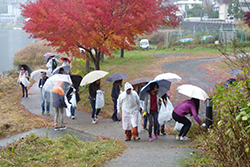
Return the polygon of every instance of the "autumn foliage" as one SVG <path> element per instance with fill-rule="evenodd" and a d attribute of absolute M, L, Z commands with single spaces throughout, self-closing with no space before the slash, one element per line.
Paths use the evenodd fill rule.
<path fill-rule="evenodd" d="M 177 26 L 179 21 L 175 14 L 178 9 L 176 6 L 169 4 L 163 0 L 38 0 L 35 2 L 30 2 L 26 5 L 22 5 L 22 14 L 26 19 L 24 29 L 27 33 L 31 33 L 33 38 L 38 38 L 45 39 L 51 43 L 49 45 L 56 46 L 58 52 L 65 52 L 74 56 L 80 55 L 79 47 L 84 48 L 89 54 L 95 65 L 95 69 L 99 69 L 100 54 L 102 52 L 107 55 L 111 56 L 111 51 L 118 48 L 123 48 L 129 50 L 134 43 L 134 39 L 137 35 L 153 33 L 160 26 Z M 95 49 L 96 55 L 92 54 L 91 49 Z"/>
<path fill-rule="evenodd" d="M 249 28 L 250 26 L 250 11 L 247 11 L 244 16 L 245 25 L 246 24 L 247 24 Z"/>

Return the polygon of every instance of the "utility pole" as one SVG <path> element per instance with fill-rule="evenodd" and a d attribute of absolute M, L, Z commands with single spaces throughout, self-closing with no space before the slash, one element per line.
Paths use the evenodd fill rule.
<path fill-rule="evenodd" d="M 200 21 L 202 21 L 203 9 L 203 1 L 205 0 L 202 0 L 202 2 L 201 13 L 201 17 Z"/>

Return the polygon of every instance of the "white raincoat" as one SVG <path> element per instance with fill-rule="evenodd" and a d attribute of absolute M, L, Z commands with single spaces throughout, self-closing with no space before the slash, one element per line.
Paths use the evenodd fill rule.
<path fill-rule="evenodd" d="M 122 115 L 123 129 L 126 130 L 131 130 L 133 125 L 133 127 L 137 127 L 138 125 L 138 116 L 140 108 L 140 104 L 139 97 L 135 91 L 133 91 L 133 88 L 131 84 L 127 82 L 125 85 L 125 91 L 121 93 L 118 98 L 117 106 L 118 114 L 120 114 L 120 109 L 122 109 Z M 126 93 L 126 90 L 129 90 L 127 89 L 131 89 L 131 93 L 129 94 Z"/>

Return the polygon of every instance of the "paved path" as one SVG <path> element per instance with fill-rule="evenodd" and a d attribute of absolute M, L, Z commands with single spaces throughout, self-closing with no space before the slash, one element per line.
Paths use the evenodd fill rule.
<path fill-rule="evenodd" d="M 138 167 L 147 165 L 150 166 L 167 166 L 171 167 L 176 166 L 182 166 L 183 159 L 190 158 L 190 152 L 197 150 L 188 148 L 183 149 L 171 148 L 169 147 L 176 147 L 189 144 L 185 142 L 176 141 L 174 136 L 160 136 L 159 139 L 155 140 L 152 142 L 148 142 L 148 135 L 146 131 L 141 132 L 141 141 L 131 141 L 127 142 L 129 149 L 126 150 L 122 156 L 115 159 L 105 164 L 107 166 L 118 166 L 122 167 L 133 166 L 138 166 Z M 121 122 L 120 123 L 114 122 L 108 118 L 101 118 L 97 124 L 91 124 L 91 117 L 88 113 L 81 111 L 76 110 L 76 118 L 77 119 L 73 120 L 65 116 L 65 123 L 68 123 L 67 127 L 81 131 L 86 132 L 84 133 L 100 136 L 105 136 L 111 138 L 123 140 L 125 136 L 124 133 Z M 22 99 L 22 104 L 31 112 L 35 114 L 41 114 L 40 101 L 40 91 L 36 83 L 29 89 L 29 98 Z M 54 117 L 54 111 L 51 106 L 51 116 L 43 116 L 53 119 Z M 127 160 L 129 156 L 129 161 Z"/>
<path fill-rule="evenodd" d="M 177 148 L 180 146 L 190 144 L 187 142 L 176 141 L 174 136 L 167 135 L 158 137 L 160 138 L 151 142 L 148 141 L 148 135 L 146 131 L 143 131 L 140 136 L 142 140 L 138 141 L 132 141 L 126 142 L 129 148 L 121 156 L 106 163 L 105 166 L 117 166 L 121 167 L 134 166 L 141 167 L 149 166 L 166 167 L 183 166 L 183 162 L 185 158 L 190 158 L 190 152 L 197 151 L 197 149 L 185 148 Z M 65 122 L 70 130 L 75 132 L 74 134 L 81 136 L 83 140 L 94 141 L 96 140 L 95 136 L 105 136 L 110 138 L 124 140 L 124 131 L 121 123 L 114 122 L 110 119 L 106 118 L 101 118 L 96 125 L 91 124 L 90 114 L 82 111 L 76 111 L 76 119 L 72 120 L 65 116 Z M 212 83 L 208 83 L 209 81 L 209 76 L 206 75 L 206 70 L 198 69 L 197 66 L 208 61 L 214 61 L 214 59 L 199 59 L 195 60 L 181 61 L 170 64 L 167 64 L 162 67 L 163 72 L 173 72 L 177 71 L 184 75 L 183 80 L 190 80 L 192 84 L 200 86 L 207 90 L 214 86 Z M 40 101 L 40 91 L 36 83 L 29 89 L 29 98 L 24 98 L 21 103 L 31 112 L 39 115 L 41 114 Z M 51 106 L 51 116 L 44 115 L 44 117 L 54 118 L 54 111 Z M 53 129 L 52 127 L 51 131 L 52 133 Z M 11 141 L 12 139 L 6 140 Z M 40 134 L 42 133 L 40 129 Z"/>

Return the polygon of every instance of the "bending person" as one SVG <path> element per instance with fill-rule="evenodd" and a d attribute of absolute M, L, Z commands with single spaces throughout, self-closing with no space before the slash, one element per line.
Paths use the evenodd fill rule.
<path fill-rule="evenodd" d="M 131 140 L 132 134 L 134 140 L 140 140 L 138 130 L 138 116 L 140 108 L 140 104 L 139 97 L 136 92 L 132 90 L 133 88 L 131 84 L 127 82 L 125 85 L 125 91 L 120 94 L 118 98 L 117 106 L 118 114 L 120 114 L 122 108 L 122 118 L 123 128 L 125 131 L 126 138 L 125 141 L 127 141 Z M 131 131 L 132 128 L 132 133 Z"/>
<path fill-rule="evenodd" d="M 184 124 L 184 125 L 181 129 L 179 135 L 177 136 L 176 137 L 177 140 L 190 140 L 186 135 L 188 132 L 191 126 L 191 121 L 184 116 L 188 114 L 189 114 L 194 117 L 195 120 L 201 125 L 205 127 L 206 126 L 205 123 L 202 123 L 198 116 L 198 113 L 200 104 L 200 100 L 195 98 L 191 98 L 190 100 L 183 101 L 183 102 L 176 106 L 174 110 L 173 111 L 172 116 L 174 120 L 180 123 Z"/>

